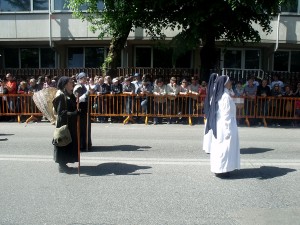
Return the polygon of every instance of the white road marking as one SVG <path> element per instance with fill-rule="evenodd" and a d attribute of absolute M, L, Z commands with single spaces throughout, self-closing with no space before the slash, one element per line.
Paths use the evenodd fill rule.
<path fill-rule="evenodd" d="M 132 164 L 147 165 L 187 165 L 208 166 L 210 163 L 209 158 L 205 159 L 171 158 L 137 158 L 115 157 L 92 157 L 81 156 L 81 163 L 88 164 L 105 163 L 109 162 L 122 163 Z M 300 160 L 296 159 L 250 159 L 241 159 L 241 166 L 244 167 L 270 166 L 291 166 L 295 167 L 300 168 Z M 9 161 L 32 162 L 53 162 L 53 155 L 0 155 L 0 161 Z"/>

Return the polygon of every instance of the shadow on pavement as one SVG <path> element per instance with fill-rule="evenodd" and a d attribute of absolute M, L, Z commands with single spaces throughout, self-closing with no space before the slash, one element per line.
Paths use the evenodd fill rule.
<path fill-rule="evenodd" d="M 127 145 L 116 145 L 112 146 L 93 146 L 92 149 L 93 152 L 100 152 L 117 151 L 147 151 L 145 150 L 152 148 L 149 146 L 145 146 Z"/>
<path fill-rule="evenodd" d="M 284 168 L 269 166 L 263 166 L 259 168 L 243 169 L 235 171 L 230 174 L 230 179 L 243 179 L 256 178 L 261 180 L 265 180 L 286 175 L 288 173 L 297 171 L 295 170 L 297 169 Z"/>
<path fill-rule="evenodd" d="M 81 176 L 86 176 L 84 175 L 91 176 L 96 176 L 117 175 L 135 175 L 152 174 L 150 173 L 145 173 L 140 171 L 138 172 L 136 171 L 140 170 L 144 170 L 152 168 L 153 167 L 145 166 L 139 166 L 131 164 L 121 163 L 103 163 L 96 166 L 81 166 L 80 168 L 80 172 Z M 77 168 L 73 168 L 72 170 L 72 174 L 77 174 L 78 172 Z"/>
<path fill-rule="evenodd" d="M 249 147 L 251 148 L 241 148 L 240 150 L 240 154 L 253 154 L 262 153 L 270 151 L 272 151 L 275 149 L 267 148 L 255 148 Z"/>
<path fill-rule="evenodd" d="M 1 134 L 0 132 L 0 136 L 11 136 L 15 134 Z"/>

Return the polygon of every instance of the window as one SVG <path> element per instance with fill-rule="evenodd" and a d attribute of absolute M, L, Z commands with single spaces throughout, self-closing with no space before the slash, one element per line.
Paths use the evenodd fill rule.
<path fill-rule="evenodd" d="M 84 64 L 83 59 L 84 61 L 83 52 L 83 48 L 69 48 L 68 51 L 68 67 L 72 68 L 79 67 L 83 67 Z"/>
<path fill-rule="evenodd" d="M 66 8 L 66 3 L 68 3 L 68 0 L 54 0 L 54 10 L 68 10 L 67 6 Z"/>
<path fill-rule="evenodd" d="M 39 68 L 39 49 L 37 48 L 22 48 L 20 49 L 21 63 L 21 68 Z"/>
<path fill-rule="evenodd" d="M 297 13 L 298 11 L 298 0 L 287 0 L 289 1 L 285 1 L 281 6 L 281 11 L 284 12 Z"/>
<path fill-rule="evenodd" d="M 29 0 L 21 0 L 17 1 L 5 0 L 1 0 L 0 3 L 0 11 L 14 12 L 25 11 L 31 11 L 31 4 L 30 6 L 31 1 Z"/>
<path fill-rule="evenodd" d="M 153 51 L 153 67 L 158 67 L 171 68 L 173 67 L 172 62 L 172 49 L 162 49 L 154 48 Z M 151 60 L 150 61 L 151 63 Z"/>
<path fill-rule="evenodd" d="M 224 67 L 227 68 L 235 68 L 240 69 L 241 67 L 241 57 L 242 55 L 240 50 L 226 50 L 225 54 L 224 55 Z"/>
<path fill-rule="evenodd" d="M 135 56 L 135 66 L 138 67 L 151 67 L 151 59 L 152 51 L 151 47 L 136 47 Z"/>
<path fill-rule="evenodd" d="M 49 8 L 49 0 L 33 0 L 33 10 L 48 10 Z"/>
<path fill-rule="evenodd" d="M 258 50 L 245 50 L 245 69 L 259 69 L 260 67 L 260 51 Z"/>
<path fill-rule="evenodd" d="M 55 68 L 55 51 L 49 48 L 41 48 L 40 51 L 41 64 L 41 68 Z"/>
<path fill-rule="evenodd" d="M 4 64 L 5 68 L 19 68 L 19 49 L 17 48 L 7 48 L 5 49 L 4 50 Z"/>
<path fill-rule="evenodd" d="M 277 71 L 288 71 L 289 54 L 289 52 L 287 51 L 278 51 L 274 53 L 274 70 Z"/>
<path fill-rule="evenodd" d="M 85 67 L 91 68 L 100 67 L 101 67 L 104 61 L 104 57 L 105 57 L 104 53 L 104 48 L 96 47 L 87 47 L 89 48 L 85 48 Z"/>
<path fill-rule="evenodd" d="M 300 72 L 300 63 L 299 65 L 300 57 L 300 51 L 292 51 L 291 54 L 291 59 L 290 72 Z"/>
<path fill-rule="evenodd" d="M 191 68 L 192 64 L 191 66 L 191 61 L 192 53 L 193 52 L 189 51 L 184 54 L 180 56 L 179 57 L 176 61 L 176 67 L 179 68 Z"/>
<path fill-rule="evenodd" d="M 54 0 L 54 10 L 60 11 L 65 10 L 69 10 L 68 6 L 67 8 L 68 0 Z M 98 1 L 97 3 L 97 7 L 100 11 L 101 10 L 104 8 L 104 2 L 102 1 Z M 83 11 L 87 10 L 87 4 L 84 4 L 79 8 Z"/>

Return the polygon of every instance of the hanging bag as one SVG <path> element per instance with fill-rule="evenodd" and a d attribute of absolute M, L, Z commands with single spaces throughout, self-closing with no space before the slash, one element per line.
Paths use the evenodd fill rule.
<path fill-rule="evenodd" d="M 72 142 L 71 134 L 70 133 L 69 129 L 67 125 L 62 125 L 61 127 L 57 128 L 55 128 L 53 136 L 52 144 L 56 146 L 61 147 L 66 146 Z M 66 107 L 67 105 L 67 101 L 65 97 Z M 68 120 L 67 118 L 67 122 L 68 124 Z M 68 116 L 67 117 L 68 119 Z"/>

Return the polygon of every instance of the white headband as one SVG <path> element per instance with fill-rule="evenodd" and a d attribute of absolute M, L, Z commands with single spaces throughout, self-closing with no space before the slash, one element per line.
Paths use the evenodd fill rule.
<path fill-rule="evenodd" d="M 227 79 L 225 83 L 224 82 L 224 86 L 227 84 L 230 79 L 229 80 L 229 76 L 226 75 L 224 76 L 227 76 Z"/>

